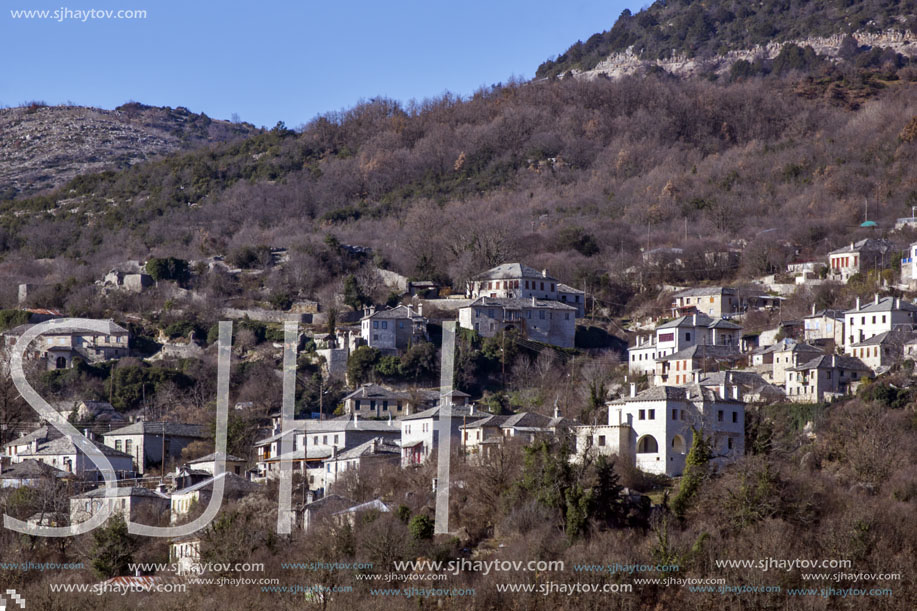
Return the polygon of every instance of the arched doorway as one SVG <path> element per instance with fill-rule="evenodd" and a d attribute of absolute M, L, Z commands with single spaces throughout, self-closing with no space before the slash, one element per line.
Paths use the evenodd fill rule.
<path fill-rule="evenodd" d="M 684 438 L 680 435 L 676 434 L 672 439 L 671 445 L 674 453 L 679 454 L 685 454 L 686 450 L 686 446 Z"/>
<path fill-rule="evenodd" d="M 655 438 L 650 435 L 645 435 L 638 440 L 637 447 L 637 453 L 658 453 L 658 444 Z"/>
<path fill-rule="evenodd" d="M 67 365 L 66 358 L 62 356 L 60 356 L 56 358 L 55 365 L 56 369 L 62 369 L 66 368 Z"/>

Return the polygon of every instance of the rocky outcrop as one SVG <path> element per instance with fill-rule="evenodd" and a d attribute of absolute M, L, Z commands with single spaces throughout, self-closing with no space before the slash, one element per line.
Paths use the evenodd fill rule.
<path fill-rule="evenodd" d="M 775 42 L 749 49 L 730 51 L 723 55 L 701 58 L 691 58 L 675 55 L 669 59 L 659 60 L 641 60 L 631 47 L 622 53 L 613 54 L 597 64 L 594 68 L 586 71 L 576 70 L 571 71 L 574 77 L 587 79 L 602 78 L 619 78 L 629 75 L 640 74 L 657 67 L 677 76 L 692 77 L 713 72 L 720 74 L 727 72 L 734 62 L 742 59 L 752 62 L 757 59 L 774 59 L 785 44 L 794 43 L 802 47 L 811 46 L 817 54 L 836 59 L 842 42 L 847 35 L 836 35 L 823 38 L 809 38 L 789 41 Z M 908 31 L 890 30 L 882 33 L 859 32 L 853 35 L 860 46 L 890 48 L 906 56 L 917 56 L 917 35 Z"/>
<path fill-rule="evenodd" d="M 77 175 L 127 167 L 138 162 L 175 152 L 248 135 L 257 131 L 254 126 L 214 120 L 183 108 L 156 108 L 133 103 L 111 110 L 72 106 L 44 106 L 38 102 L 19 107 L 0 109 L 0 200 L 58 187 Z"/>

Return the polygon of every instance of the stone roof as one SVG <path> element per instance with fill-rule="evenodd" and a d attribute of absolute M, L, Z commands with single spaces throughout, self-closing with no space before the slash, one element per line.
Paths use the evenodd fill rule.
<path fill-rule="evenodd" d="M 558 292 L 570 293 L 579 294 L 585 295 L 585 291 L 576 288 L 566 284 L 562 283 L 557 283 L 556 288 Z"/>
<path fill-rule="evenodd" d="M 189 466 L 190 465 L 198 464 L 206 462 L 212 462 L 218 459 L 218 453 L 213 453 L 200 458 L 198 458 L 188 462 Z M 240 458 L 232 455 L 226 454 L 225 459 L 226 461 L 237 462 L 245 462 L 247 459 Z"/>
<path fill-rule="evenodd" d="M 609 405 L 625 405 L 632 402 L 680 400 L 722 402 L 742 403 L 742 401 L 718 396 L 716 392 L 710 388 L 706 388 L 698 384 L 691 384 L 684 386 L 654 386 L 638 394 L 634 397 L 623 397 L 609 403 Z"/>
<path fill-rule="evenodd" d="M 397 391 L 389 389 L 377 384 L 368 383 L 362 385 L 358 388 L 343 398 L 343 400 L 356 399 L 385 399 L 410 400 L 410 394 L 406 392 Z"/>
<path fill-rule="evenodd" d="M 69 438 L 63 436 L 40 445 L 37 452 L 26 451 L 19 454 L 21 456 L 52 456 L 78 454 L 82 452 L 74 442 Z M 129 458 L 134 458 L 129 454 L 125 453 L 95 441 L 89 441 L 106 456 Z"/>
<path fill-rule="evenodd" d="M 866 238 L 844 246 L 830 252 L 829 255 L 860 252 L 866 250 L 870 250 L 878 252 L 887 252 L 892 247 L 886 240 L 879 240 L 872 238 Z"/>
<path fill-rule="evenodd" d="M 69 319 L 54 319 L 48 322 L 54 324 L 41 334 L 44 336 L 67 335 L 100 335 L 98 334 L 112 335 L 129 334 L 128 330 L 109 319 L 93 322 L 102 322 L 106 324 L 106 328 L 104 332 L 83 330 L 74 325 Z M 6 335 L 15 336 L 19 336 L 29 329 L 35 326 L 34 324 L 22 324 L 3 333 Z"/>
<path fill-rule="evenodd" d="M 559 301 L 528 298 L 502 298 L 480 297 L 464 308 L 477 306 L 484 307 L 496 307 L 510 310 L 537 309 L 547 309 L 576 312 L 576 307 L 567 304 L 567 303 Z"/>
<path fill-rule="evenodd" d="M 102 487 L 77 495 L 72 498 L 105 498 L 109 496 L 116 497 L 145 497 L 163 499 L 167 499 L 167 496 L 150 489 L 138 486 L 131 487 L 118 487 L 112 488 L 113 492 L 108 492 L 108 488 Z"/>
<path fill-rule="evenodd" d="M 32 479 L 47 476 L 51 476 L 56 478 L 71 477 L 71 473 L 58 469 L 41 461 L 29 459 L 18 463 L 14 463 L 0 473 L 0 479 Z"/>
<path fill-rule="evenodd" d="M 887 343 L 901 342 L 901 345 L 913 341 L 917 338 L 912 331 L 906 331 L 892 330 L 878 334 L 859 343 L 852 344 L 851 347 L 860 347 L 877 346 Z"/>
<path fill-rule="evenodd" d="M 707 344 L 696 344 L 672 354 L 661 357 L 657 360 L 662 361 L 683 360 L 697 358 L 715 358 L 728 359 L 732 358 L 737 359 L 743 355 L 734 346 Z"/>
<path fill-rule="evenodd" d="M 417 319 L 424 318 L 409 307 L 404 305 L 400 305 L 393 308 L 388 308 L 376 311 L 361 318 L 361 320 L 372 319 Z"/>
<path fill-rule="evenodd" d="M 49 426 L 43 426 L 27 434 L 10 441 L 4 444 L 4 448 L 29 444 L 34 441 L 44 442 L 51 439 L 55 439 L 63 435 L 58 430 Z"/>
<path fill-rule="evenodd" d="M 520 263 L 505 263 L 490 269 L 474 277 L 473 280 L 477 281 L 488 280 L 524 278 L 548 280 L 556 283 L 556 279 L 545 273 Z"/>
<path fill-rule="evenodd" d="M 662 324 L 656 327 L 657 330 L 662 329 L 686 327 L 707 327 L 715 321 L 712 318 L 702 313 L 692 313 Z"/>
<path fill-rule="evenodd" d="M 844 316 L 844 311 L 840 310 L 832 309 L 825 309 L 815 312 L 815 313 L 805 317 L 805 319 L 821 318 L 823 317 L 830 318 L 836 320 L 843 320 Z"/>
<path fill-rule="evenodd" d="M 437 406 L 406 416 L 399 418 L 398 422 L 432 418 L 438 419 L 439 413 L 441 408 L 438 404 Z M 475 412 L 469 407 L 452 406 L 452 416 L 463 418 L 483 418 L 491 415 L 480 411 Z"/>
<path fill-rule="evenodd" d="M 884 297 L 879 299 L 860 304 L 859 309 L 855 307 L 849 310 L 845 311 L 845 314 L 856 314 L 878 312 L 900 311 L 917 312 L 917 305 L 901 299 L 892 297 Z"/>
<path fill-rule="evenodd" d="M 185 494 L 208 488 L 212 488 L 217 479 L 224 478 L 224 491 L 229 492 L 246 493 L 253 492 L 259 488 L 259 486 L 248 480 L 233 473 L 224 472 L 181 490 L 174 491 L 173 495 L 178 495 Z"/>
<path fill-rule="evenodd" d="M 803 371 L 819 369 L 832 369 L 836 368 L 841 369 L 863 371 L 872 371 L 869 367 L 859 359 L 854 357 L 837 355 L 822 355 L 799 366 L 787 370 L 790 371 Z"/>
<path fill-rule="evenodd" d="M 736 295 L 736 289 L 728 287 L 698 287 L 696 288 L 691 288 L 678 292 L 673 295 L 673 298 L 700 296 L 720 295 L 724 294 L 729 295 Z"/>
<path fill-rule="evenodd" d="M 112 436 L 135 435 L 162 435 L 164 430 L 166 436 L 200 438 L 209 438 L 210 436 L 201 425 L 166 422 L 152 422 L 142 421 L 104 433 L 104 437 Z"/>
<path fill-rule="evenodd" d="M 334 457 L 328 460 L 345 460 L 357 458 L 365 456 L 372 456 L 389 455 L 400 456 L 400 447 L 383 438 L 378 437 L 367 441 L 359 445 L 339 453 Z"/>

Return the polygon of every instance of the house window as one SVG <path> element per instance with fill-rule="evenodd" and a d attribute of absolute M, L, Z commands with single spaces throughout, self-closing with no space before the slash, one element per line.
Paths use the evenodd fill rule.
<path fill-rule="evenodd" d="M 565 313 L 565 320 L 569 320 L 569 313 Z"/>
<path fill-rule="evenodd" d="M 327 445 L 327 435 L 323 435 L 322 438 L 322 443 L 323 445 Z"/>
<path fill-rule="evenodd" d="M 128 439 L 126 440 L 125 441 L 125 452 L 129 454 L 132 452 L 132 440 Z"/>
<path fill-rule="evenodd" d="M 605 440 L 605 436 L 603 435 L 599 435 L 598 438 L 598 445 L 601 446 L 605 446 L 606 441 Z"/>
<path fill-rule="evenodd" d="M 373 327 L 374 329 L 378 329 L 379 327 L 379 321 L 373 321 Z"/>
<path fill-rule="evenodd" d="M 718 410 L 717 414 L 717 418 L 718 422 L 722 422 L 724 419 L 724 414 L 723 410 Z"/>
<path fill-rule="evenodd" d="M 383 411 L 387 411 L 388 409 L 388 402 L 387 400 L 383 400 L 382 405 L 382 409 Z"/>
<path fill-rule="evenodd" d="M 642 409 L 638 411 L 638 419 L 641 420 L 645 420 L 645 410 Z"/>
<path fill-rule="evenodd" d="M 733 440 L 732 438 L 728 438 L 727 441 L 727 448 L 731 450 L 734 447 Z"/>
<path fill-rule="evenodd" d="M 540 310 L 539 313 L 539 318 L 543 320 L 545 319 L 545 314 L 544 310 Z"/>
<path fill-rule="evenodd" d="M 404 321 L 399 321 L 398 323 L 398 327 L 402 329 L 404 328 Z"/>
<path fill-rule="evenodd" d="M 334 435 L 333 437 L 333 441 L 334 445 L 337 445 L 338 443 L 338 435 Z"/>
<path fill-rule="evenodd" d="M 677 409 L 673 409 L 672 412 L 672 418 L 673 420 L 677 420 L 678 418 L 678 411 Z"/>
<path fill-rule="evenodd" d="M 382 321 L 381 324 L 381 328 L 383 329 L 387 329 L 387 321 Z"/>
<path fill-rule="evenodd" d="M 655 418 L 655 411 L 654 409 L 650 409 L 649 411 L 648 409 L 648 419 L 650 420 L 654 420 Z"/>
<path fill-rule="evenodd" d="M 116 440 L 115 443 L 115 450 L 118 451 L 122 451 L 122 441 L 120 440 Z"/>
<path fill-rule="evenodd" d="M 691 339 L 691 334 L 690 332 L 686 332 L 685 335 L 685 339 L 686 341 L 690 341 Z"/>

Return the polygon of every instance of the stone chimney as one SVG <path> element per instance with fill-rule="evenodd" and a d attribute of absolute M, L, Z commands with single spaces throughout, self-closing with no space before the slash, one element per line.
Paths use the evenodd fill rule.
<path fill-rule="evenodd" d="M 557 405 L 555 404 L 553 412 L 553 417 L 556 419 L 560 417 L 559 409 Z"/>
<path fill-rule="evenodd" d="M 334 444 L 332 444 L 331 451 L 331 459 L 335 459 L 337 456 L 337 446 Z"/>
<path fill-rule="evenodd" d="M 630 397 L 635 397 L 637 393 L 637 387 L 636 383 L 630 383 Z"/>
<path fill-rule="evenodd" d="M 816 313 L 816 306 L 814 302 L 812 305 L 811 311 L 812 309 L 812 315 L 814 316 Z"/>
<path fill-rule="evenodd" d="M 732 391 L 732 397 L 734 400 L 741 401 L 741 396 L 740 389 L 738 385 L 734 385 L 731 387 Z"/>
<path fill-rule="evenodd" d="M 719 394 L 722 399 L 726 399 L 728 398 L 727 394 L 727 390 L 725 381 L 719 384 Z"/>
<path fill-rule="evenodd" d="M 543 269 L 542 272 L 542 277 L 544 277 L 546 278 L 548 274 L 547 271 L 547 269 Z"/>
<path fill-rule="evenodd" d="M 418 303 L 416 309 L 418 317 L 419 316 L 423 316 L 423 303 L 421 302 L 422 303 Z"/>
<path fill-rule="evenodd" d="M 378 451 L 379 442 L 379 438 L 377 437 L 372 439 L 372 450 L 373 454 L 377 453 Z"/>
<path fill-rule="evenodd" d="M 531 298 L 531 304 L 533 307 L 536 306 L 536 299 L 534 295 L 532 295 Z"/>
<path fill-rule="evenodd" d="M 469 415 L 474 415 L 475 408 L 475 404 L 473 403 L 471 403 L 469 407 Z"/>
<path fill-rule="evenodd" d="M 880 303 L 879 302 L 879 297 L 878 293 L 875 293 L 874 302 L 876 304 Z"/>
<path fill-rule="evenodd" d="M 359 428 L 358 415 L 355 411 L 354 414 L 354 420 L 353 420 L 355 429 L 356 428 Z"/>
<path fill-rule="evenodd" d="M 861 307 L 860 297 L 857 297 L 856 300 L 856 310 L 859 311 Z"/>

